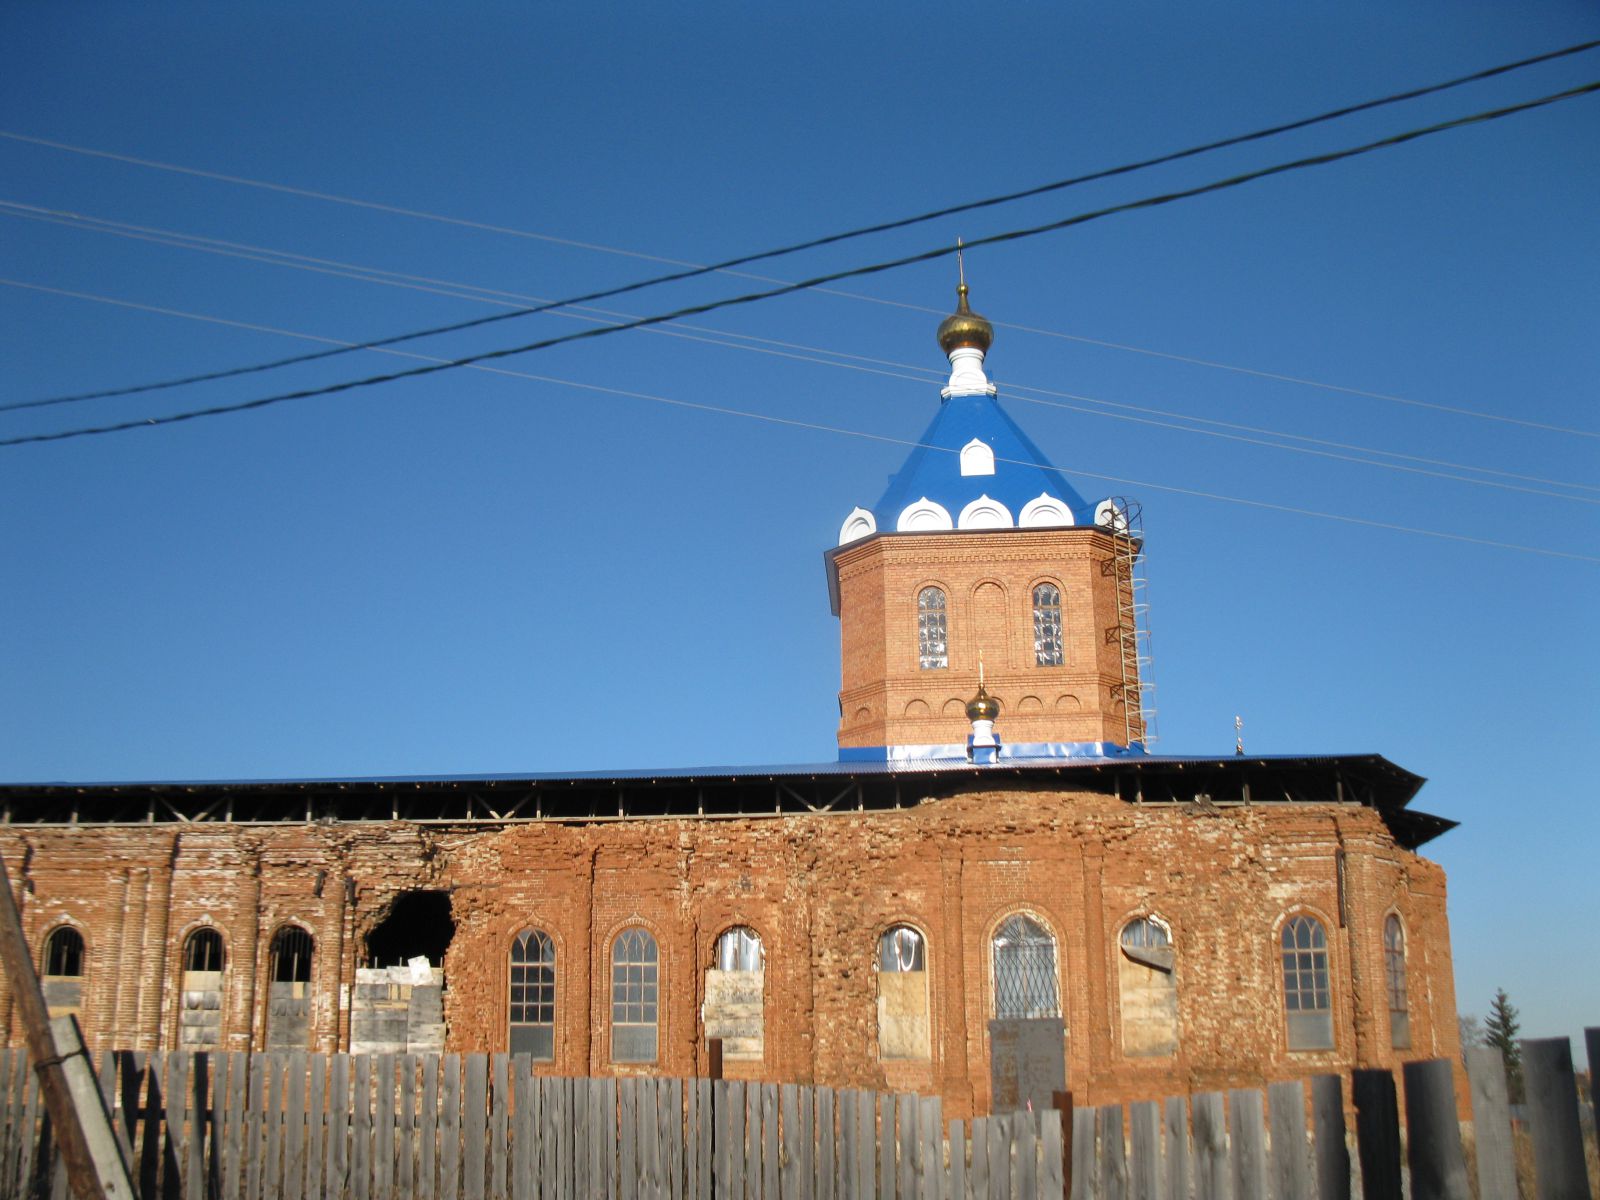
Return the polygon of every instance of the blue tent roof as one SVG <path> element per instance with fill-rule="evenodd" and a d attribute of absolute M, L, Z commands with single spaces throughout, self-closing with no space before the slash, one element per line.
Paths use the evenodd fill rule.
<path fill-rule="evenodd" d="M 1085 500 L 1000 406 L 994 396 L 956 395 L 944 401 L 901 470 L 890 479 L 887 489 L 872 510 L 879 531 L 893 531 L 903 509 L 925 496 L 945 507 L 954 522 L 967 504 L 985 495 L 1004 504 L 1016 521 L 1024 505 L 1046 492 L 1069 506 L 1076 524 L 1091 524 L 1095 505 Z M 961 475 L 959 450 L 975 438 L 987 444 L 995 456 L 994 475 Z"/>

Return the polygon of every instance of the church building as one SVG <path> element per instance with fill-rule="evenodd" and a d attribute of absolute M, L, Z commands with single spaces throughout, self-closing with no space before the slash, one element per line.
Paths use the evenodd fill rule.
<path fill-rule="evenodd" d="M 0 843 L 52 1010 L 77 1014 L 93 1049 L 526 1053 L 540 1071 L 566 1075 L 705 1075 L 718 1038 L 727 1077 L 937 1093 L 951 1118 L 1006 1110 L 1069 1086 L 1080 1105 L 1127 1101 L 1459 1054 L 1444 873 L 1417 851 L 1454 823 L 1408 807 L 1424 781 L 1377 754 L 1165 755 L 1153 749 L 1141 583 L 1145 543 L 1138 506 L 1118 497 L 1085 499 L 1005 412 L 984 368 L 994 328 L 970 307 L 966 285 L 937 336 L 952 369 L 925 434 L 879 498 L 848 513 L 823 565 L 842 644 L 837 761 L 793 766 L 413 778 L 0 786 Z M 0 979 L 0 1043 L 23 1037 L 7 981 Z"/>

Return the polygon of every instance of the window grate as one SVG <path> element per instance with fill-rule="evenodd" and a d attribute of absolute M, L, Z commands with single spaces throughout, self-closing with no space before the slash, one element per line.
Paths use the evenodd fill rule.
<path fill-rule="evenodd" d="M 919 663 L 921 669 L 942 669 L 948 667 L 947 608 L 945 593 L 937 587 L 929 587 L 921 590 L 918 596 L 918 623 Z"/>
<path fill-rule="evenodd" d="M 1007 919 L 996 932 L 993 943 L 995 990 L 995 1016 L 1000 1019 L 1060 1016 L 1057 982 L 1055 942 L 1051 935 L 1035 922 L 1019 914 Z"/>
<path fill-rule="evenodd" d="M 1033 609 L 1036 664 L 1040 666 L 1058 666 L 1064 664 L 1062 609 L 1059 589 L 1050 584 L 1040 584 L 1033 589 Z"/>

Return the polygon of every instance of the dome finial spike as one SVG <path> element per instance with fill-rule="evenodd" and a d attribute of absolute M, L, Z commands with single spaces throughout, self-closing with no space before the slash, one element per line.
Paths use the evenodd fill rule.
<path fill-rule="evenodd" d="M 964 263 L 964 254 L 962 237 L 958 236 L 957 241 L 958 269 L 958 287 L 965 290 Z"/>

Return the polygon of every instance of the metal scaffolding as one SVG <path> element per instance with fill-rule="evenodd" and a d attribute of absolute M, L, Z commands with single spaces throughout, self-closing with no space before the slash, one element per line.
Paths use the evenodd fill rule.
<path fill-rule="evenodd" d="M 1112 564 L 1115 580 L 1117 623 L 1111 632 L 1119 649 L 1121 680 L 1118 696 L 1122 700 L 1126 743 L 1148 746 L 1156 742 L 1155 708 L 1148 702 L 1155 685 L 1150 679 L 1151 661 L 1147 583 L 1143 573 L 1142 507 L 1138 502 L 1122 497 L 1113 497 L 1101 523 L 1113 533 L 1114 551 Z"/>

